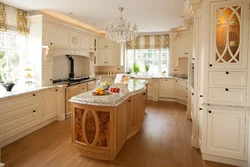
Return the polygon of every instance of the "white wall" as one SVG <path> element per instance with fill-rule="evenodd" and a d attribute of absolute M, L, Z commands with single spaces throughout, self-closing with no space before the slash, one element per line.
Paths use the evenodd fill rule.
<path fill-rule="evenodd" d="M 69 78 L 70 68 L 70 61 L 66 55 L 62 55 L 60 56 L 54 56 L 53 59 L 53 80 L 60 79 Z M 89 59 L 88 57 L 73 55 L 74 63 L 74 70 L 75 76 L 88 76 L 89 74 Z"/>

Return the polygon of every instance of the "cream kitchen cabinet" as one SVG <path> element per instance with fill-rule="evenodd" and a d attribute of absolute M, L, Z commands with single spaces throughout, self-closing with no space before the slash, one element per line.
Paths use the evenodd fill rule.
<path fill-rule="evenodd" d="M 108 48 L 112 49 L 114 46 L 114 42 L 105 38 L 100 38 L 98 42 L 98 48 L 100 48 L 105 49 L 103 48 Z"/>
<path fill-rule="evenodd" d="M 58 92 L 57 88 L 50 88 L 52 89 L 44 90 L 42 92 L 42 121 L 45 121 L 56 116 L 57 114 L 57 90 Z"/>
<path fill-rule="evenodd" d="M 80 94 L 86 92 L 87 92 L 88 87 L 88 83 L 81 83 L 83 84 L 79 84 L 78 87 L 78 94 Z"/>
<path fill-rule="evenodd" d="M 244 110 L 234 109 L 228 109 L 212 108 L 213 107 L 209 108 L 206 114 L 207 116 L 207 141 L 206 145 L 207 149 L 207 152 L 215 155 L 219 155 L 225 157 L 241 159 L 245 159 L 246 153 L 245 151 L 246 143 L 247 126 L 246 122 L 247 118 L 246 117 L 246 113 Z"/>
<path fill-rule="evenodd" d="M 247 18 L 248 12 L 248 5 L 244 5 L 245 1 L 230 1 L 228 2 L 217 2 L 211 3 L 210 9 L 211 13 L 210 22 L 210 52 L 210 61 L 209 65 L 210 69 L 219 68 L 247 68 L 247 58 L 248 36 L 248 16 Z"/>
<path fill-rule="evenodd" d="M 115 66 L 120 66 L 121 49 L 121 45 L 110 40 L 105 39 L 101 38 L 100 37 L 98 45 L 98 49 L 96 65 L 99 66 L 105 66 L 110 65 Z"/>
<path fill-rule="evenodd" d="M 187 101 L 186 88 L 186 80 L 180 79 L 176 79 L 175 84 L 174 90 L 175 92 L 174 91 L 175 97 L 178 101 L 179 100 L 186 102 Z"/>
<path fill-rule="evenodd" d="M 159 97 L 175 98 L 174 94 L 175 80 L 174 78 L 169 79 L 169 78 L 165 79 L 159 79 L 159 86 L 158 93 Z"/>
<path fill-rule="evenodd" d="M 96 82 L 95 81 L 91 81 L 87 83 L 87 91 L 93 90 L 95 88 L 96 84 Z"/>
<path fill-rule="evenodd" d="M 177 57 L 181 58 L 185 58 L 185 57 L 187 58 L 189 56 L 190 52 L 190 46 L 189 44 L 190 42 L 187 35 L 183 36 L 182 35 L 179 39 L 179 56 Z"/>
<path fill-rule="evenodd" d="M 94 52 L 97 51 L 97 39 L 94 37 L 90 36 L 89 39 L 89 50 L 90 52 Z"/>
<path fill-rule="evenodd" d="M 10 142 L 6 141 L 8 139 L 22 132 L 27 130 L 36 125 L 40 123 L 41 119 L 40 118 L 41 112 L 40 107 L 40 103 L 41 93 L 39 92 L 32 92 L 34 93 L 29 93 L 22 95 L 14 97 L 3 99 L 1 100 L 0 105 L 1 110 L 0 111 L 0 139 L 2 142 L 3 146 L 9 143 Z"/>

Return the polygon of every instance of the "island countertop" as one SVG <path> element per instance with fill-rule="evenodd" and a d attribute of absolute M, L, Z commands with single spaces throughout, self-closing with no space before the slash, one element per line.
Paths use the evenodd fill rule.
<path fill-rule="evenodd" d="M 107 95 L 101 95 L 103 96 L 97 95 L 93 95 L 93 92 L 94 90 L 80 94 L 76 96 L 73 96 L 69 101 L 74 103 L 91 105 L 102 106 L 117 106 L 119 105 L 129 97 L 138 93 L 139 93 L 143 92 L 146 88 L 146 86 L 145 85 L 149 82 L 145 80 L 131 79 L 130 79 L 128 83 L 126 85 L 122 83 L 116 84 L 111 85 L 111 87 L 118 87 L 120 88 L 120 92 L 118 93 L 111 93 Z"/>

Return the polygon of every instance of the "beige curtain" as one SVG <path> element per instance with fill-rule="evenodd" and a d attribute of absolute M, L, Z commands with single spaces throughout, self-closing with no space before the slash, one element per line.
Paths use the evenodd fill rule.
<path fill-rule="evenodd" d="M 29 32 L 27 16 L 29 14 L 25 11 L 12 7 L 2 3 L 0 3 L 0 30 L 3 31 L 11 30 L 12 31 L 16 31 L 22 34 L 25 34 Z"/>
<path fill-rule="evenodd" d="M 169 34 L 164 34 L 162 35 L 149 35 L 139 36 L 135 39 L 131 41 L 127 41 L 126 44 L 126 49 L 162 49 L 169 48 Z"/>

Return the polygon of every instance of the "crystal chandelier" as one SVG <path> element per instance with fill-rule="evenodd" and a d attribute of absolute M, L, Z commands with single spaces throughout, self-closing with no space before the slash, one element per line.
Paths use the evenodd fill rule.
<path fill-rule="evenodd" d="M 112 21 L 109 25 L 108 22 L 105 27 L 105 36 L 106 38 L 114 41 L 120 43 L 124 43 L 127 41 L 129 41 L 135 39 L 137 36 L 137 31 L 138 29 L 136 23 L 134 26 L 130 26 L 130 23 L 125 20 L 122 16 L 122 12 L 124 9 L 123 7 L 119 7 L 120 13 L 121 13 L 121 17 L 117 19 L 115 23 L 112 23 Z"/>

